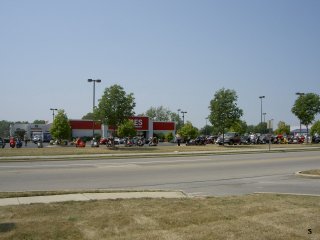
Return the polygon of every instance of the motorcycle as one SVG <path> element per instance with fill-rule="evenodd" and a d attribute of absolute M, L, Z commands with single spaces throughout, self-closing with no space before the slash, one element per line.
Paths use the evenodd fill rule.
<path fill-rule="evenodd" d="M 79 137 L 76 141 L 76 147 L 85 147 L 86 143 L 80 138 Z"/>
<path fill-rule="evenodd" d="M 142 138 L 138 138 L 137 142 L 136 140 L 136 145 L 140 147 L 142 147 L 143 146 L 145 142 L 143 138 L 141 137 Z"/>
<path fill-rule="evenodd" d="M 94 137 L 91 142 L 91 147 L 99 147 L 99 143 L 98 142 Z"/>
<path fill-rule="evenodd" d="M 149 139 L 149 146 L 157 146 L 158 144 L 158 139 L 155 137 L 152 138 L 151 136 Z"/>
<path fill-rule="evenodd" d="M 37 143 L 38 148 L 43 148 L 43 143 L 41 139 L 40 139 Z"/>
<path fill-rule="evenodd" d="M 9 143 L 10 147 L 13 148 L 16 146 L 16 143 L 14 138 L 12 137 L 11 136 Z"/>
<path fill-rule="evenodd" d="M 133 141 L 131 140 L 133 139 L 127 138 L 126 137 L 125 141 L 124 145 L 125 143 L 125 147 L 130 147 L 134 145 Z"/>
<path fill-rule="evenodd" d="M 19 139 L 17 139 L 16 143 L 16 147 L 19 148 L 23 147 L 22 146 L 22 141 Z"/>

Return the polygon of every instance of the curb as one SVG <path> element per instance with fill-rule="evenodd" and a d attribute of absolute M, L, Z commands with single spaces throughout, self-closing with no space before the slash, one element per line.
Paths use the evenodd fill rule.
<path fill-rule="evenodd" d="M 189 197 L 181 191 L 155 191 L 153 192 L 124 192 L 102 193 L 86 193 L 70 194 L 54 195 L 38 196 L 22 197 L 6 198 L 0 199 L 0 207 L 3 206 L 21 205 L 41 203 L 45 204 L 52 203 L 66 202 L 75 201 L 86 201 L 105 200 L 128 199 L 154 198 L 163 198 L 170 199 L 179 198 L 179 199 Z"/>

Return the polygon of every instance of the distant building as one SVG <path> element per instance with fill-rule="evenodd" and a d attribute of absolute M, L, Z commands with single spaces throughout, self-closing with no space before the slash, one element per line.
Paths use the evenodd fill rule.
<path fill-rule="evenodd" d="M 295 129 L 290 132 L 292 135 L 300 134 L 300 127 L 299 129 Z M 307 129 L 301 129 L 301 134 L 303 135 L 307 135 Z M 310 128 L 309 131 L 310 133 Z"/>
<path fill-rule="evenodd" d="M 10 136 L 15 136 L 20 134 L 17 133 L 23 133 L 23 135 L 26 135 L 28 139 L 32 139 L 35 136 L 40 136 L 42 140 L 46 141 L 50 141 L 51 139 L 50 131 L 51 124 L 42 124 L 24 123 L 15 123 L 10 125 Z"/>
<path fill-rule="evenodd" d="M 137 135 L 142 136 L 146 138 L 152 137 L 158 134 L 165 134 L 170 133 L 175 134 L 176 126 L 175 122 L 169 122 L 153 121 L 148 117 L 138 117 L 134 116 L 129 118 L 134 122 L 135 127 L 137 131 Z M 69 123 L 72 130 L 72 138 L 83 137 L 91 137 L 93 134 L 102 136 L 103 137 L 109 137 L 114 132 L 113 128 L 106 125 L 102 124 L 98 121 L 93 122 L 92 120 L 84 120 L 70 119 Z M 10 136 L 14 136 L 18 135 L 18 132 L 23 132 L 30 140 L 35 136 L 39 136 L 45 141 L 50 141 L 51 139 L 50 130 L 52 123 L 48 124 L 37 124 L 25 123 L 23 124 L 17 123 L 10 125 Z"/>
<path fill-rule="evenodd" d="M 146 138 L 152 137 L 158 134 L 166 134 L 171 132 L 174 136 L 176 128 L 175 122 L 169 122 L 153 121 L 148 117 L 137 117 L 136 116 L 128 118 L 133 121 L 137 132 L 137 135 L 142 136 Z M 93 130 L 93 120 L 70 120 L 70 124 L 72 129 L 72 137 L 77 137 L 92 136 Z M 114 131 L 113 127 L 102 124 L 98 122 L 95 122 L 94 129 L 94 133 L 103 137 L 108 137 L 112 135 Z"/>

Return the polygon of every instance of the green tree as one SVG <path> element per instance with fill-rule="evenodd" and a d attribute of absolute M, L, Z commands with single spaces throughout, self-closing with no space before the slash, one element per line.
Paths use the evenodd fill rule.
<path fill-rule="evenodd" d="M 310 133 L 313 137 L 316 133 L 320 135 L 320 120 L 319 120 L 315 122 L 311 128 Z"/>
<path fill-rule="evenodd" d="M 0 137 L 8 137 L 10 134 L 10 124 L 13 124 L 13 122 L 5 121 L 6 120 L 1 120 L 0 123 Z"/>
<path fill-rule="evenodd" d="M 145 114 L 145 116 L 149 117 L 151 120 L 156 121 L 168 121 L 170 120 L 170 116 L 171 112 L 170 110 L 162 106 L 158 107 L 152 107 L 147 110 Z"/>
<path fill-rule="evenodd" d="M 205 125 L 204 127 L 200 129 L 199 133 L 202 135 L 211 135 L 213 132 L 213 127 L 209 125 Z"/>
<path fill-rule="evenodd" d="M 197 137 L 199 133 L 198 129 L 197 128 L 193 126 L 191 122 L 187 121 L 187 123 L 185 123 L 185 125 L 181 127 L 181 128 L 178 132 L 182 138 L 186 140 L 187 139 L 192 139 Z"/>
<path fill-rule="evenodd" d="M 44 120 L 35 120 L 34 119 L 33 124 L 44 124 L 47 122 Z"/>
<path fill-rule="evenodd" d="M 88 113 L 82 117 L 82 120 L 96 120 L 95 117 L 97 117 L 93 114 L 95 113 L 90 112 Z"/>
<path fill-rule="evenodd" d="M 288 134 L 286 135 L 290 134 L 290 125 L 288 125 L 283 121 L 279 121 L 278 126 L 278 127 L 274 132 L 277 134 Z"/>
<path fill-rule="evenodd" d="M 165 139 L 169 142 L 171 142 L 174 138 L 174 136 L 172 132 L 170 132 L 165 135 Z"/>
<path fill-rule="evenodd" d="M 70 139 L 71 135 L 71 129 L 68 118 L 64 110 L 58 110 L 57 115 L 56 115 L 54 120 L 50 129 L 50 132 L 53 138 L 58 140 L 59 141 L 63 140 L 64 139 Z"/>
<path fill-rule="evenodd" d="M 124 121 L 124 122 L 120 124 L 117 130 L 117 132 L 118 136 L 122 138 L 123 137 L 132 137 L 136 136 L 137 132 L 135 128 L 134 122 L 132 120 L 128 120 L 128 119 Z"/>
<path fill-rule="evenodd" d="M 247 127 L 248 127 L 246 122 L 241 120 L 234 122 L 234 124 L 230 127 L 229 131 L 232 132 L 237 132 L 241 134 L 243 134 L 247 132 Z"/>
<path fill-rule="evenodd" d="M 99 98 L 99 103 L 97 108 L 96 108 L 94 113 L 97 118 L 109 126 L 116 128 L 121 124 L 125 122 L 130 117 L 134 115 L 134 110 L 135 105 L 133 93 L 127 94 L 121 86 L 115 84 L 110 87 L 105 89 L 104 94 L 100 100 Z"/>
<path fill-rule="evenodd" d="M 224 136 L 225 130 L 231 128 L 236 122 L 240 121 L 240 118 L 243 114 L 243 110 L 237 106 L 237 100 L 238 98 L 236 93 L 234 90 L 226 89 L 222 88 L 215 93 L 214 98 L 210 102 L 210 107 L 209 105 L 210 112 L 209 119 L 213 127 L 220 132 L 223 136 L 223 143 L 224 141 Z"/>
<path fill-rule="evenodd" d="M 320 96 L 314 93 L 306 93 L 308 94 L 303 94 L 298 97 L 295 102 L 291 110 L 294 115 L 300 120 L 301 124 L 305 125 L 307 129 L 307 134 L 308 136 L 308 126 L 314 121 L 315 117 L 319 112 L 320 114 Z M 307 136 L 307 141 L 308 141 L 308 137 Z"/>
<path fill-rule="evenodd" d="M 254 131 L 256 133 L 268 133 L 267 124 L 266 122 L 262 122 L 255 126 Z"/>
<path fill-rule="evenodd" d="M 181 128 L 182 124 L 182 120 L 179 115 L 175 112 L 173 112 L 167 108 L 163 107 L 164 106 L 161 106 L 157 107 L 151 107 L 146 111 L 147 112 L 140 115 L 142 116 L 146 116 L 153 120 L 154 121 L 171 121 L 176 123 L 176 130 L 178 130 Z"/>

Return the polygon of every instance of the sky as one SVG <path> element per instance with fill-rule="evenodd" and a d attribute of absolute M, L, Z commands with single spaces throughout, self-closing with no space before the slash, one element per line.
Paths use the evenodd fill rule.
<path fill-rule="evenodd" d="M 32 122 L 37 119 L 52 122 L 52 112 L 50 108 L 64 109 L 69 119 L 79 119 L 92 110 L 93 86 L 87 79 L 101 79 L 101 83 L 96 83 L 96 105 L 102 96 L 105 89 L 115 84 L 122 86 L 126 92 L 134 94 L 136 105 L 135 114 L 145 113 L 151 107 L 163 106 L 176 113 L 178 109 L 187 112 L 184 119 L 200 129 L 206 124 L 206 117 L 210 114 L 209 105 L 214 96 L 215 92 L 223 88 L 235 90 L 238 97 L 237 105 L 244 111 L 242 119 L 249 124 L 259 124 L 261 115 L 261 102 L 259 96 L 265 96 L 262 103 L 265 120 L 274 119 L 275 126 L 281 120 L 292 126 L 299 126 L 299 121 L 290 111 L 297 97 L 296 92 L 313 93 L 320 94 L 320 0 L 270 0 L 266 1 L 254 0 L 84 0 L 57 0 L 53 1 L 33 0 L 0 0 L 0 75 L 1 103 L 0 120 Z"/>

